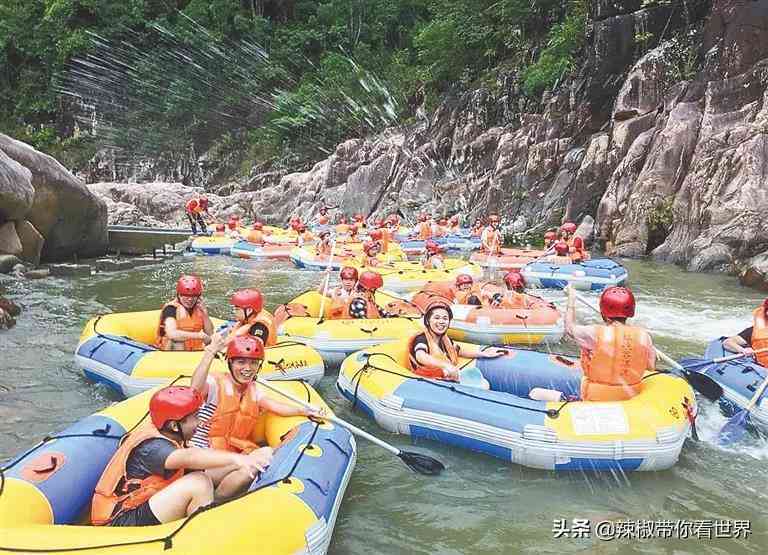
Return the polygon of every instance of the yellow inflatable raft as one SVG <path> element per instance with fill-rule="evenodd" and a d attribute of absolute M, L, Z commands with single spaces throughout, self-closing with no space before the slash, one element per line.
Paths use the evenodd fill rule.
<path fill-rule="evenodd" d="M 146 392 L 83 419 L 24 453 L 3 469 L 4 485 L 0 499 L 0 553 L 16 552 L 72 553 L 208 555 L 212 553 L 267 554 L 326 553 L 340 505 L 356 459 L 356 441 L 346 430 L 328 423 L 319 424 L 302 417 L 287 418 L 267 413 L 252 432 L 252 440 L 275 448 L 274 458 L 269 468 L 252 484 L 246 494 L 175 522 L 145 527 L 94 527 L 86 524 L 95 485 L 116 449 L 120 438 L 142 421 L 146 414 L 151 393 Z M 330 409 L 309 385 L 297 382 L 274 383 L 277 388 Z M 271 396 L 285 400 L 275 393 L 265 392 Z"/>
<path fill-rule="evenodd" d="M 304 343 L 319 352 L 328 367 L 337 367 L 347 355 L 369 346 L 393 341 L 416 332 L 420 327 L 421 318 L 402 318 L 325 320 L 319 319 L 322 295 L 315 291 L 307 291 L 284 306 L 277 309 L 275 315 L 278 320 L 285 318 L 278 327 L 278 333 L 288 339 Z M 331 304 L 330 299 L 326 299 L 324 310 L 327 314 Z M 304 313 L 308 316 L 297 315 Z"/>
<path fill-rule="evenodd" d="M 407 339 L 366 349 L 347 358 L 341 367 L 337 383 L 340 392 L 386 430 L 438 441 L 481 452 L 529 467 L 554 470 L 648 471 L 665 469 L 675 465 L 690 429 L 689 417 L 695 417 L 697 408 L 693 390 L 683 378 L 663 373 L 646 373 L 641 392 L 631 400 L 610 402 L 584 402 L 576 400 L 549 402 L 531 400 L 527 395 L 535 387 L 556 389 L 569 395 L 578 395 L 581 373 L 578 360 L 534 351 L 511 349 L 507 355 L 493 359 L 478 359 L 472 362 L 491 386 L 489 390 L 419 377 L 407 369 Z M 460 366 L 471 362 L 467 359 L 461 359 Z"/>
<path fill-rule="evenodd" d="M 90 319 L 86 324 L 75 352 L 75 360 L 90 380 L 103 383 L 127 398 L 180 375 L 191 376 L 202 356 L 202 352 L 160 351 L 153 346 L 160 310 L 138 312 L 109 314 Z M 298 342 L 284 339 L 276 345 L 268 348 L 261 372 L 266 379 L 302 379 L 314 384 L 324 376 L 324 366 L 322 358 L 314 349 Z M 211 371 L 228 371 L 223 358 L 213 360 Z M 213 318 L 214 327 L 220 327 L 225 321 Z"/>
<path fill-rule="evenodd" d="M 231 247 L 236 243 L 236 239 L 225 236 L 202 236 L 200 237 L 196 237 L 191 241 L 190 246 L 191 250 L 199 254 L 211 255 L 224 254 L 228 254 Z"/>
<path fill-rule="evenodd" d="M 476 279 L 482 277 L 483 271 L 481 267 L 463 260 L 462 259 L 445 259 L 445 267 L 441 269 L 424 269 L 421 263 L 416 261 L 408 261 L 384 263 L 374 267 L 362 267 L 354 262 L 350 265 L 357 267 L 359 272 L 370 270 L 381 274 L 384 282 L 383 290 L 400 295 L 420 290 L 428 281 L 439 281 L 454 280 L 458 274 L 467 274 Z"/>

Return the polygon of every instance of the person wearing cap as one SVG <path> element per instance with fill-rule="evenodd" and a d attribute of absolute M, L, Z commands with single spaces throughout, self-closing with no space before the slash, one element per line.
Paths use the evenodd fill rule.
<path fill-rule="evenodd" d="M 359 264 L 363 267 L 375 267 L 381 265 L 378 256 L 381 252 L 380 242 L 371 240 L 364 243 L 362 252 L 359 257 Z"/>
<path fill-rule="evenodd" d="M 768 348 L 768 299 L 766 299 L 752 311 L 752 326 L 747 327 L 736 335 L 728 337 L 723 343 L 723 348 L 730 352 L 743 354 L 749 356 L 754 357 L 758 364 L 768 368 L 768 351 L 762 351 Z"/>
<path fill-rule="evenodd" d="M 152 526 L 181 519 L 210 504 L 217 498 L 223 498 L 219 490 L 223 477 L 235 474 L 244 476 L 244 481 L 250 482 L 270 464 L 272 456 L 271 449 L 257 450 L 247 455 L 216 449 L 203 449 L 189 446 L 189 442 L 198 427 L 197 413 L 203 400 L 198 391 L 187 386 L 171 386 L 158 390 L 149 401 L 149 420 L 142 423 L 124 439 L 107 465 L 95 488 L 91 506 L 91 522 L 95 525 L 124 526 Z"/>
<path fill-rule="evenodd" d="M 332 246 L 331 237 L 331 233 L 326 229 L 318 233 L 317 241 L 315 245 L 315 249 L 316 255 L 323 257 L 327 257 L 331 255 Z"/>
<path fill-rule="evenodd" d="M 203 284 L 199 277 L 191 275 L 183 275 L 177 280 L 176 291 L 176 297 L 163 306 L 156 331 L 155 346 L 161 350 L 170 351 L 191 351 L 202 350 L 205 344 L 210 343 L 210 336 L 213 332 L 213 326 L 206 307 L 202 300 Z"/>

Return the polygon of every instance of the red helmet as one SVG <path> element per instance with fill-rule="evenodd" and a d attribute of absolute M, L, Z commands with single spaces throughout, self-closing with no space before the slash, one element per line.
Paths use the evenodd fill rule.
<path fill-rule="evenodd" d="M 248 308 L 252 309 L 256 313 L 260 312 L 263 308 L 263 296 L 260 291 L 253 289 L 244 289 L 234 293 L 230 300 L 230 304 L 236 307 L 245 309 Z"/>
<path fill-rule="evenodd" d="M 372 291 L 381 288 L 383 285 L 383 281 L 382 277 L 379 273 L 370 271 L 364 271 L 359 277 L 358 282 L 360 286 L 367 290 Z"/>
<path fill-rule="evenodd" d="M 256 359 L 263 359 L 265 354 L 264 344 L 261 339 L 248 335 L 237 336 L 228 344 L 226 356 L 230 360 L 235 358 Z"/>
<path fill-rule="evenodd" d="M 557 239 L 557 233 L 554 231 L 548 231 L 544 233 L 544 240 L 547 241 L 551 241 Z"/>
<path fill-rule="evenodd" d="M 372 230 L 369 234 L 370 238 L 374 240 L 381 240 L 383 237 L 383 232 L 379 229 L 374 229 L 376 230 Z"/>
<path fill-rule="evenodd" d="M 498 223 L 500 222 L 500 218 L 497 214 L 493 214 L 489 216 L 489 222 L 492 223 Z"/>
<path fill-rule="evenodd" d="M 171 386 L 158 390 L 151 398 L 149 404 L 149 413 L 152 423 L 156 428 L 160 429 L 169 421 L 178 421 L 197 411 L 203 403 L 203 398 L 197 390 L 188 386 Z"/>
<path fill-rule="evenodd" d="M 193 198 L 187 202 L 187 207 L 191 209 L 193 209 L 197 208 L 199 203 L 197 199 Z"/>
<path fill-rule="evenodd" d="M 354 215 L 354 219 L 355 221 L 360 222 L 364 221 L 364 217 L 362 214 L 358 213 Z"/>
<path fill-rule="evenodd" d="M 514 272 L 509 272 L 503 277 L 504 281 L 508 288 L 514 290 L 521 289 L 525 287 L 525 282 L 523 277 L 520 273 Z"/>
<path fill-rule="evenodd" d="M 460 274 L 456 276 L 455 282 L 456 286 L 458 286 L 466 284 L 470 284 L 470 285 L 474 283 L 472 276 L 471 276 L 467 274 Z"/>
<path fill-rule="evenodd" d="M 232 230 L 236 229 L 238 226 L 238 221 L 234 219 L 230 219 L 227 224 L 227 227 Z"/>
<path fill-rule="evenodd" d="M 200 296 L 203 291 L 203 284 L 199 277 L 191 275 L 183 275 L 177 280 L 176 291 L 178 295 L 191 296 Z"/>
<path fill-rule="evenodd" d="M 436 253 L 440 252 L 441 248 L 440 247 L 435 241 L 431 240 L 427 240 L 425 244 L 425 247 L 428 252 L 433 254 Z"/>
<path fill-rule="evenodd" d="M 441 218 L 438 222 L 439 225 L 441 226 L 445 226 L 449 223 L 448 222 L 445 218 Z"/>
<path fill-rule="evenodd" d="M 564 256 L 569 254 L 569 248 L 568 244 L 564 241 L 557 241 L 559 242 L 555 243 L 554 247 L 556 254 L 560 256 Z"/>
<path fill-rule="evenodd" d="M 259 221 L 255 221 L 253 225 L 253 229 L 258 230 L 264 229 L 263 228 L 263 223 Z"/>
<path fill-rule="evenodd" d="M 300 221 L 300 217 L 294 215 L 294 216 L 291 217 L 289 221 L 291 222 L 289 223 L 295 223 Z"/>
<path fill-rule="evenodd" d="M 421 213 L 420 215 L 419 213 L 418 220 L 419 222 L 423 222 L 427 221 L 427 214 L 425 213 Z"/>
<path fill-rule="evenodd" d="M 224 232 L 226 228 L 225 224 L 221 223 L 217 224 L 216 225 L 216 231 L 219 232 Z"/>
<path fill-rule="evenodd" d="M 614 318 L 626 318 L 633 317 L 635 313 L 635 299 L 631 290 L 624 287 L 613 286 L 605 289 L 601 295 L 599 305 L 601 314 L 605 319 Z"/>
<path fill-rule="evenodd" d="M 385 225 L 385 220 L 381 219 L 376 219 L 374 223 L 375 223 L 375 227 L 380 228 L 384 227 Z"/>
<path fill-rule="evenodd" d="M 351 279 L 358 280 L 358 273 L 357 269 L 353 267 L 346 266 L 341 269 L 340 273 L 340 277 L 342 280 Z"/>
<path fill-rule="evenodd" d="M 575 223 L 571 222 L 564 222 L 560 228 L 562 232 L 563 231 L 564 231 L 568 233 L 573 233 L 576 231 L 577 227 Z"/>
<path fill-rule="evenodd" d="M 364 243 L 363 248 L 365 252 L 368 252 L 374 249 L 379 247 L 378 243 L 377 243 L 373 241 L 368 241 Z"/>
<path fill-rule="evenodd" d="M 439 296 L 435 296 L 428 300 L 423 307 L 424 314 L 423 321 L 426 328 L 428 325 L 428 321 L 433 311 L 440 308 L 447 311 L 450 319 L 453 319 L 453 314 L 450 306 L 451 302 L 443 297 Z"/>

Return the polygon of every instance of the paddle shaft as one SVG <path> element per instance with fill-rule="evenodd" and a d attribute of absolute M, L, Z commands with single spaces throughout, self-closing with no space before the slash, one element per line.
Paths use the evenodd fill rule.
<path fill-rule="evenodd" d="M 326 269 L 326 275 L 325 282 L 322 295 L 319 316 L 322 320 L 324 313 L 324 309 L 325 301 L 330 280 L 330 268 L 332 264 L 336 243 L 337 236 L 335 234 L 332 242 L 331 249 L 329 258 Z"/>
<path fill-rule="evenodd" d="M 385 449 L 395 455 L 400 455 L 401 451 L 397 448 L 370 434 L 348 422 L 333 415 L 325 415 L 320 418 L 327 420 L 347 429 L 353 433 Z M 277 393 L 307 409 L 317 412 L 319 409 L 307 402 L 281 390 L 273 386 L 260 378 L 255 379 L 261 385 Z"/>
<path fill-rule="evenodd" d="M 744 410 L 746 412 L 750 412 L 759 400 L 768 385 L 768 375 L 764 380 L 751 399 L 747 405 Z"/>

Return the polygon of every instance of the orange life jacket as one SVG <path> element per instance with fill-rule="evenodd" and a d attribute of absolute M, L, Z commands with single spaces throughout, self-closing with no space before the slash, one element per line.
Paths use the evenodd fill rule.
<path fill-rule="evenodd" d="M 436 295 L 440 296 L 452 302 L 457 294 L 458 290 L 452 283 L 443 281 L 428 281 L 422 288 L 421 292 L 426 293 L 430 293 L 431 298 Z"/>
<path fill-rule="evenodd" d="M 190 332 L 198 332 L 203 330 L 205 318 L 203 313 L 196 304 L 191 314 L 188 313 L 186 308 L 178 302 L 177 298 L 163 305 L 163 309 L 169 306 L 174 306 L 176 309 L 176 325 L 178 330 Z M 172 342 L 165 333 L 165 324 L 161 309 L 160 321 L 157 327 L 155 345 L 158 349 L 167 351 L 172 349 Z M 202 350 L 205 344 L 202 339 L 186 339 L 184 342 L 184 351 L 195 351 Z"/>
<path fill-rule="evenodd" d="M 217 407 L 209 422 L 209 443 L 212 448 L 230 451 L 248 453 L 258 448 L 258 444 L 250 440 L 251 435 L 261 413 L 259 405 L 262 395 L 256 384 L 250 384 L 242 395 L 228 372 L 211 374 L 217 382 Z"/>
<path fill-rule="evenodd" d="M 474 296 L 480 299 L 480 294 L 479 287 L 473 284 L 471 288 L 467 290 L 461 290 L 456 288 L 454 296 L 456 304 L 469 304 L 470 297 Z"/>
<path fill-rule="evenodd" d="M 185 470 L 179 469 L 169 478 L 156 475 L 151 475 L 143 479 L 128 479 L 126 471 L 127 461 L 132 451 L 144 441 L 155 438 L 164 438 L 181 447 L 179 443 L 168 438 L 159 432 L 151 422 L 147 422 L 126 436 L 109 462 L 95 488 L 91 506 L 91 522 L 95 525 L 105 525 L 124 512 L 134 509 L 148 500 L 155 494 L 183 476 Z"/>
<path fill-rule="evenodd" d="M 185 206 L 185 211 L 190 214 L 195 214 L 199 212 L 199 205 L 197 200 L 196 199 L 192 199 L 188 201 L 187 202 Z"/>
<path fill-rule="evenodd" d="M 488 253 L 493 254 L 497 254 L 500 252 L 501 242 L 500 232 L 488 226 L 482 233 L 482 248 Z"/>
<path fill-rule="evenodd" d="M 317 219 L 318 224 L 321 225 L 326 225 L 329 223 L 329 219 L 327 216 L 323 215 L 319 215 Z"/>
<path fill-rule="evenodd" d="M 253 229 L 246 232 L 245 239 L 250 242 L 256 244 L 264 244 L 264 235 L 262 231 L 258 230 L 253 230 Z"/>
<path fill-rule="evenodd" d="M 444 361 L 447 361 L 454 365 L 458 364 L 458 352 L 455 345 L 447 335 L 444 335 L 440 338 L 437 337 L 428 329 L 423 332 L 427 339 L 428 351 L 429 355 Z M 417 361 L 412 350 L 414 346 L 416 339 L 422 332 L 412 335 L 408 342 L 408 361 L 410 370 L 419 375 L 431 378 L 443 378 L 443 370 L 440 368 L 424 366 Z"/>
<path fill-rule="evenodd" d="M 264 325 L 267 329 L 267 337 L 265 343 L 265 347 L 269 347 L 274 345 L 278 342 L 276 338 L 277 334 L 274 317 L 267 310 L 262 310 L 258 314 L 252 315 L 243 322 L 238 322 L 229 333 L 228 340 L 238 336 L 243 336 L 249 334 L 251 326 L 257 323 Z"/>
<path fill-rule="evenodd" d="M 429 240 L 432 236 L 432 232 L 431 225 L 427 222 L 421 222 L 418 226 L 418 232 L 417 239 L 422 240 Z"/>
<path fill-rule="evenodd" d="M 389 244 L 392 239 L 391 231 L 387 229 L 382 229 L 382 238 L 379 242 L 381 249 L 381 253 L 385 255 L 388 251 Z"/>
<path fill-rule="evenodd" d="M 597 326 L 596 346 L 593 351 L 581 350 L 581 364 L 583 375 L 581 386 L 581 399 L 585 401 L 617 401 L 630 399 L 640 393 L 642 386 L 642 378 L 648 367 L 648 353 L 653 347 L 650 337 L 645 330 L 627 325 L 616 324 Z"/>
<path fill-rule="evenodd" d="M 377 257 L 367 255 L 364 251 L 358 259 L 361 266 L 364 267 L 372 267 L 379 266 L 380 262 Z"/>
<path fill-rule="evenodd" d="M 342 298 L 334 299 L 331 303 L 328 318 L 331 319 L 353 319 L 350 312 L 350 306 L 355 299 L 362 298 L 355 294 L 343 299 Z M 371 319 L 376 319 L 380 318 L 379 310 L 375 303 L 369 299 L 364 299 L 366 302 L 366 318 Z"/>
<path fill-rule="evenodd" d="M 768 348 L 768 324 L 766 323 L 765 312 L 762 305 L 753 311 L 753 328 L 751 342 L 751 347 L 755 350 Z M 768 352 L 755 353 L 756 360 L 760 365 L 768 367 Z"/>

